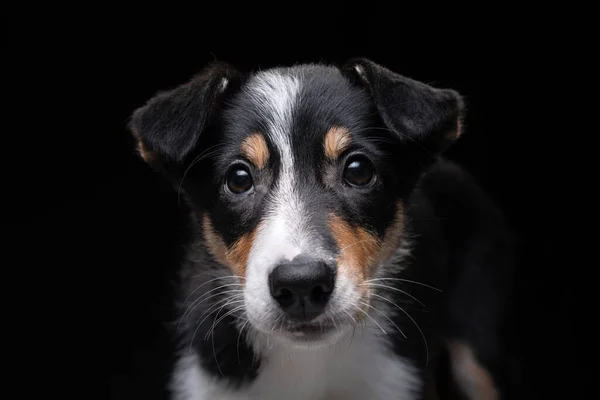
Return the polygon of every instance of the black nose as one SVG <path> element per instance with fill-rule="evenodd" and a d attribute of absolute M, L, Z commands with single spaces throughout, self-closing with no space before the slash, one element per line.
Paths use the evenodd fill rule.
<path fill-rule="evenodd" d="M 335 270 L 325 263 L 317 262 L 292 262 L 277 266 L 271 273 L 269 277 L 270 293 L 290 318 L 297 320 L 309 320 L 319 315 L 325 307 L 334 288 L 335 276 Z"/>

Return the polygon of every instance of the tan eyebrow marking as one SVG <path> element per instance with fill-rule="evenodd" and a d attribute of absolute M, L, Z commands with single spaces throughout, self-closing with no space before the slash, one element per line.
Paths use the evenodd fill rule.
<path fill-rule="evenodd" d="M 324 141 L 324 147 L 325 155 L 332 161 L 337 159 L 341 155 L 343 151 L 347 149 L 351 142 L 351 136 L 349 131 L 345 128 L 338 126 L 334 126 L 326 133 Z"/>
<path fill-rule="evenodd" d="M 241 151 L 244 156 L 258 168 L 262 168 L 266 165 L 270 155 L 268 147 L 266 141 L 264 137 L 261 133 L 255 132 L 244 140 L 241 145 Z"/>

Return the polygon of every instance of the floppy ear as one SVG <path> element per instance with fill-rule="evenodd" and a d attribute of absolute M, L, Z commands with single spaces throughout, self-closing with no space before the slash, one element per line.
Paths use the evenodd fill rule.
<path fill-rule="evenodd" d="M 458 92 L 450 89 L 439 89 L 418 81 L 403 76 L 393 72 L 365 58 L 355 58 L 347 63 L 343 68 L 344 72 L 354 81 L 364 87 L 369 91 L 381 117 L 386 126 L 395 132 L 401 140 L 415 141 L 428 150 L 431 154 L 437 154 L 443 151 L 461 134 L 462 122 L 465 110 L 464 101 Z"/>
<path fill-rule="evenodd" d="M 188 82 L 176 88 L 169 91 L 160 92 L 152 98 L 143 106 L 133 112 L 128 127 L 137 141 L 139 153 L 145 161 L 152 165 L 169 164 L 181 164 L 194 149 L 201 135 L 208 125 L 218 106 L 229 92 L 239 84 L 240 75 L 237 70 L 225 63 L 217 63 L 207 68 Z"/>

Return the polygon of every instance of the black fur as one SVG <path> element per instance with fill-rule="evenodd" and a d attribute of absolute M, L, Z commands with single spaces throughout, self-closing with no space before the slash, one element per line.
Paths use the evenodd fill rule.
<path fill-rule="evenodd" d="M 336 248 L 326 224 L 327 214 L 334 213 L 352 225 L 361 227 L 382 237 L 392 222 L 397 202 L 405 204 L 408 234 L 414 242 L 412 255 L 403 262 L 403 267 L 388 277 L 423 282 L 443 290 L 439 291 L 412 283 L 391 280 L 385 284 L 408 291 L 427 306 L 426 310 L 414 300 L 391 290 L 384 289 L 374 292 L 403 307 L 415 321 L 400 312 L 396 322 L 408 338 L 391 335 L 396 352 L 412 359 L 425 370 L 436 366 L 444 347 L 443 340 L 449 338 L 467 341 L 483 364 L 495 373 L 501 373 L 501 351 L 497 334 L 503 319 L 503 304 L 513 262 L 512 236 L 500 212 L 469 175 L 439 157 L 458 135 L 464 113 L 464 103 L 459 94 L 450 89 L 437 89 L 394 73 L 368 60 L 357 59 L 340 68 L 314 65 L 286 69 L 285 74 L 303 73 L 311 77 L 302 81 L 301 100 L 294 110 L 292 145 L 295 159 L 299 161 L 298 190 L 303 201 L 312 212 L 310 222 L 324 238 L 326 246 Z M 278 178 L 279 155 L 271 143 L 269 165 L 260 171 L 249 165 L 255 184 L 252 200 L 228 196 L 223 192 L 224 174 L 233 162 L 246 162 L 239 155 L 239 145 L 248 134 L 266 129 L 264 117 L 258 113 L 244 86 L 247 78 L 228 65 L 218 64 L 187 84 L 159 95 L 134 113 L 130 126 L 135 135 L 155 155 L 150 164 L 166 173 L 188 202 L 196 229 L 200 226 L 199 217 L 207 212 L 227 246 L 255 228 L 260 220 L 271 189 Z M 222 296 L 217 296 L 210 301 L 199 303 L 184 319 L 177 332 L 182 346 L 192 346 L 200 356 L 205 369 L 239 387 L 256 376 L 260 362 L 235 325 L 238 314 L 233 314 L 216 326 L 214 335 L 205 341 L 216 317 L 211 315 L 199 328 L 196 324 Z M 198 228 L 181 274 L 181 313 L 185 313 L 195 299 L 210 296 L 215 288 L 230 281 L 218 280 L 205 284 L 209 277 L 223 275 L 223 269 L 203 245 L 201 232 Z M 373 162 L 379 178 L 374 186 L 361 190 L 339 184 L 346 158 L 356 151 L 364 154 Z M 345 126 L 353 133 L 352 146 L 339 161 L 332 163 L 325 158 L 322 145 L 323 135 L 333 125 Z M 224 77 L 229 82 L 225 90 L 220 90 Z M 429 345 L 427 354 L 422 334 Z"/>
<path fill-rule="evenodd" d="M 217 301 L 225 299 L 225 296 L 218 295 L 212 298 L 210 302 L 202 302 L 183 320 L 177 322 L 172 331 L 177 340 L 179 352 L 187 347 L 191 347 L 197 351 L 203 368 L 215 376 L 225 378 L 228 384 L 238 387 L 245 383 L 252 381 L 257 375 L 260 362 L 249 345 L 240 334 L 235 324 L 237 315 L 225 316 L 228 310 L 212 314 L 201 324 L 197 325 L 199 318 L 205 318 Z M 216 262 L 208 252 L 201 246 L 194 245 L 189 247 L 186 258 L 182 267 L 180 299 L 181 305 L 180 317 L 194 305 L 193 300 L 219 294 L 214 289 L 234 281 L 220 279 L 207 283 L 207 276 L 211 276 L 210 269 L 215 268 L 215 277 L 220 275 L 219 268 L 212 267 Z M 213 322 L 224 316 L 224 320 L 214 326 L 212 333 Z M 197 269 L 199 265 L 203 265 L 205 269 L 201 275 Z M 191 300 L 187 298 L 193 291 L 195 295 Z"/>
<path fill-rule="evenodd" d="M 365 84 L 372 96 L 383 122 L 398 135 L 400 140 L 418 142 L 431 153 L 438 154 L 445 150 L 453 141 L 446 136 L 458 133 L 464 114 L 464 102 L 461 97 L 456 91 L 449 89 L 439 89 L 414 80 L 395 73 L 366 59 L 354 59 L 344 69 L 345 73 L 352 77 L 354 73 L 355 80 L 361 80 Z"/>
<path fill-rule="evenodd" d="M 169 91 L 160 92 L 144 106 L 134 111 L 129 124 L 129 128 L 138 139 L 158 158 L 161 163 L 170 163 L 181 164 L 190 153 L 197 147 L 200 136 L 209 127 L 217 108 L 228 92 L 239 85 L 241 76 L 237 70 L 224 63 L 216 63 L 199 74 L 187 83 Z M 222 89 L 225 79 L 227 83 L 226 90 Z"/>

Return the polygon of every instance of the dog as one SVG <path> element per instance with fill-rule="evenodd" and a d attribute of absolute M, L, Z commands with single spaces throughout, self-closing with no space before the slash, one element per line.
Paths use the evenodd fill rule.
<path fill-rule="evenodd" d="M 443 157 L 445 152 L 465 130 L 466 101 L 456 90 L 436 87 L 399 74 L 367 58 L 354 58 L 343 64 L 302 64 L 245 72 L 225 62 L 214 62 L 181 86 L 159 92 L 133 112 L 128 125 L 142 159 L 168 180 L 187 203 L 193 232 L 181 268 L 173 335 L 179 345 L 169 387 L 173 400 L 242 399 L 332 400 L 337 399 L 422 399 L 435 387 L 435 376 L 446 354 L 453 378 L 463 395 L 470 399 L 498 399 L 502 395 L 496 378 L 501 356 L 499 331 L 503 318 L 506 281 L 513 262 L 513 237 L 503 213 L 465 169 Z"/>

